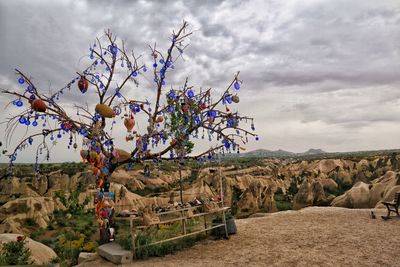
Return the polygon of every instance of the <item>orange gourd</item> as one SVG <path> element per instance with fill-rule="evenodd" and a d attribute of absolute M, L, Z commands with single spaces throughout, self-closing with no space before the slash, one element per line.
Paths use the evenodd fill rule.
<path fill-rule="evenodd" d="M 47 110 L 47 106 L 45 102 L 43 100 L 39 99 L 36 99 L 32 101 L 31 106 L 32 109 L 37 112 L 45 112 Z"/>
<path fill-rule="evenodd" d="M 133 128 L 135 125 L 135 121 L 133 116 L 129 116 L 131 117 L 125 119 L 124 122 L 124 124 L 128 132 L 130 132 Z"/>
<path fill-rule="evenodd" d="M 82 93 L 85 93 L 87 91 L 89 83 L 87 79 L 83 76 L 81 76 L 80 80 L 78 82 L 78 87 Z"/>

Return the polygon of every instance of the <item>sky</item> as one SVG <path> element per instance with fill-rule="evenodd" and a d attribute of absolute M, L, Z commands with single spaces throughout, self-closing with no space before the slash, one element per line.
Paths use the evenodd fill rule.
<path fill-rule="evenodd" d="M 108 29 L 127 43 L 129 48 L 137 54 L 143 55 L 144 64 L 150 64 L 148 45 L 157 42 L 157 46 L 165 52 L 172 29 L 178 29 L 184 19 L 188 22 L 193 33 L 183 59 L 177 63 L 175 73 L 167 82 L 175 87 L 183 83 L 186 76 L 194 87 L 212 87 L 217 94 L 229 84 L 238 70 L 243 84 L 239 94 L 241 101 L 237 108 L 242 114 L 254 117 L 256 130 L 261 140 L 249 142 L 247 151 L 261 148 L 273 150 L 282 149 L 300 153 L 311 148 L 319 148 L 329 152 L 340 151 L 373 150 L 399 148 L 400 118 L 400 1 L 350 0 L 331 0 L 197 1 L 73 1 L 27 0 L 0 1 L 0 89 L 24 90 L 18 84 L 14 69 L 18 68 L 33 79 L 37 87 L 48 92 L 54 92 L 68 83 L 76 74 L 87 66 L 90 45 Z M 93 103 L 90 93 L 85 97 L 75 88 L 62 97 L 60 103 L 64 103 L 67 111 L 74 113 L 73 104 Z M 66 145 L 61 142 L 52 149 L 52 161 L 79 161 L 79 154 L 66 149 Z M 154 86 L 143 76 L 137 89 L 133 84 L 130 92 L 132 97 L 151 99 L 155 93 Z M 19 155 L 18 162 L 34 161 L 34 150 L 28 149 Z M 0 113 L 0 121 L 6 121 L 10 114 L 18 114 L 17 108 L 11 105 Z M 20 126 L 8 149 L 16 145 L 27 129 Z M 128 147 L 124 140 L 125 133 L 121 122 L 115 135 L 122 140 L 118 145 Z M 4 107 L 12 98 L 2 95 L 0 99 L 0 105 Z M 2 123 L 0 130 L 3 134 L 6 128 Z M 200 151 L 207 144 L 198 144 Z M 0 161 L 5 162 L 6 158 L 0 155 Z"/>

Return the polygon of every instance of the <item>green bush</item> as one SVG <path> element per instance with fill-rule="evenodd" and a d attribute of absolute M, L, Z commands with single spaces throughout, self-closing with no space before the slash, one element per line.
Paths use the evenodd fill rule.
<path fill-rule="evenodd" d="M 4 244 L 2 249 L 2 253 L 0 255 L 0 264 L 1 266 L 12 265 L 26 265 L 34 263 L 28 258 L 32 255 L 30 250 L 26 245 L 25 237 L 19 236 L 18 235 L 18 239 L 15 241 L 9 242 Z"/>

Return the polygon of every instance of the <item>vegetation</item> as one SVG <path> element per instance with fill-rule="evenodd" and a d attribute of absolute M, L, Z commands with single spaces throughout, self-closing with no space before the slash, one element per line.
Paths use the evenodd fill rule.
<path fill-rule="evenodd" d="M 276 203 L 276 206 L 279 211 L 290 210 L 292 209 L 292 196 L 288 194 L 284 194 L 281 188 L 279 187 L 278 187 L 274 195 L 274 199 Z"/>
<path fill-rule="evenodd" d="M 0 256 L 0 266 L 15 265 L 25 265 L 32 264 L 32 261 L 28 258 L 32 255 L 30 250 L 26 245 L 25 237 L 21 236 L 18 236 L 16 241 L 13 241 L 3 244 L 2 250 Z"/>

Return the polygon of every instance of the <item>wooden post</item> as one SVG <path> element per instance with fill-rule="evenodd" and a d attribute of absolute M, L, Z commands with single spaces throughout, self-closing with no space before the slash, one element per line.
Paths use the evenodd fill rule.
<path fill-rule="evenodd" d="M 183 184 L 182 179 L 181 166 L 181 162 L 179 162 L 179 171 L 180 187 L 180 199 L 182 206 L 183 204 Z"/>
<path fill-rule="evenodd" d="M 131 240 L 131 244 L 133 255 L 133 259 L 137 260 L 136 259 L 136 247 L 135 245 L 136 233 L 133 229 L 133 219 L 130 215 L 130 228 Z"/>
<path fill-rule="evenodd" d="M 206 214 L 203 215 L 204 221 L 204 228 L 207 229 L 207 221 Z M 207 235 L 207 230 L 205 232 Z"/>
<path fill-rule="evenodd" d="M 226 239 L 230 239 L 229 238 L 227 227 L 226 218 L 225 211 L 223 208 L 223 218 L 222 216 L 225 230 L 225 235 Z"/>
<path fill-rule="evenodd" d="M 182 221 L 181 219 L 183 230 L 183 235 L 186 235 L 186 219 L 185 221 L 184 217 L 185 219 L 184 212 L 185 211 L 181 210 L 181 215 Z"/>
<path fill-rule="evenodd" d="M 221 207 L 224 207 L 224 203 L 223 188 L 222 174 L 221 165 L 221 158 L 220 154 L 218 154 L 219 166 L 219 170 L 220 186 L 220 191 L 221 203 Z"/>

